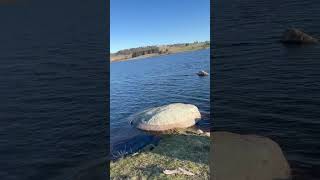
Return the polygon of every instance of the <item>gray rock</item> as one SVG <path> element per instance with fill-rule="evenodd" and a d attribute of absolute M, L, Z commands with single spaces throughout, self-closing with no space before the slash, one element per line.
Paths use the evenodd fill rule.
<path fill-rule="evenodd" d="M 210 136 L 210 132 L 205 132 L 205 136 L 211 137 Z"/>
<path fill-rule="evenodd" d="M 254 135 L 242 135 L 226 132 L 214 132 L 212 137 L 213 141 L 211 149 L 211 161 L 213 164 L 211 171 L 213 174 L 213 180 L 287 180 L 291 179 L 291 174 L 289 165 L 283 154 L 281 149 L 278 144 L 271 140 L 271 139 Z"/>
<path fill-rule="evenodd" d="M 210 74 L 205 71 L 202 70 L 198 72 L 197 75 L 200 76 L 208 76 Z"/>
<path fill-rule="evenodd" d="M 287 30 L 283 33 L 282 40 L 283 43 L 296 43 L 300 44 L 309 43 L 317 43 L 318 41 L 317 39 L 313 37 L 298 29 L 292 28 Z"/>
<path fill-rule="evenodd" d="M 204 132 L 200 129 L 198 129 L 197 132 L 199 134 L 203 134 Z"/>
<path fill-rule="evenodd" d="M 201 114 L 196 106 L 190 104 L 176 103 L 166 105 L 145 110 L 131 117 L 131 124 L 135 127 L 142 130 L 149 131 L 164 131 L 172 129 L 185 128 L 193 126 L 197 120 L 201 118 Z"/>

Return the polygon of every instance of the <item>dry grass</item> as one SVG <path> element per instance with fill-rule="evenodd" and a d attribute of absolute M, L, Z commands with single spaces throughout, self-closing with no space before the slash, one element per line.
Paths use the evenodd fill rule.
<path fill-rule="evenodd" d="M 209 137 L 193 134 L 176 134 L 164 135 L 157 146 L 153 147 L 150 151 L 150 145 L 137 154 L 130 155 L 110 163 L 110 175 L 111 179 L 171 179 L 175 180 L 182 179 L 209 179 L 209 172 L 208 157 L 210 149 L 210 141 Z M 163 173 L 163 170 L 170 170 L 179 168 L 179 167 L 189 171 L 195 174 L 195 176 L 180 175 L 167 175 Z"/>

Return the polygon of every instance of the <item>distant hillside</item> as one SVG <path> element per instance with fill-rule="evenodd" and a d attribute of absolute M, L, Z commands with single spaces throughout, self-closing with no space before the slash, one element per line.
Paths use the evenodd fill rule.
<path fill-rule="evenodd" d="M 169 54 L 180 52 L 197 50 L 209 48 L 210 46 L 210 41 L 207 41 L 203 42 L 183 43 L 167 45 L 153 46 L 140 47 L 121 50 L 115 53 L 111 54 L 110 58 L 112 62 L 113 61 L 117 61 L 128 60 L 134 58 L 138 58 L 154 56 Z"/>

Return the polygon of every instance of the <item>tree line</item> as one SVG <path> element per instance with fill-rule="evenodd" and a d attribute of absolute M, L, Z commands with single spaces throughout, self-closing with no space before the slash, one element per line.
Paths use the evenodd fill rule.
<path fill-rule="evenodd" d="M 133 48 L 121 50 L 114 54 L 119 55 L 132 55 L 132 57 L 135 57 L 143 55 L 155 53 L 159 53 L 160 52 L 159 47 L 155 46 L 145 46 L 147 47 L 143 47 Z"/>
<path fill-rule="evenodd" d="M 158 46 L 145 46 L 147 47 L 143 47 L 133 48 L 121 50 L 114 54 L 115 55 L 123 55 L 130 56 L 130 54 L 132 58 L 144 55 L 150 54 L 159 53 L 159 54 L 168 52 L 168 51 L 167 47 L 164 51 L 162 48 L 162 52 Z M 168 47 L 177 47 L 195 45 L 201 45 L 205 47 L 206 46 L 210 45 L 210 41 L 200 42 L 196 41 L 192 43 L 181 43 L 166 45 Z"/>

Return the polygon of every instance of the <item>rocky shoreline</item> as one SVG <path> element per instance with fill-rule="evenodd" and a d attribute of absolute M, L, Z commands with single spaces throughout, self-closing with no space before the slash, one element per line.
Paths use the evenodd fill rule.
<path fill-rule="evenodd" d="M 243 135 L 227 132 L 215 132 L 211 133 L 198 130 L 192 129 L 188 129 L 168 135 L 164 135 L 161 139 L 158 145 L 149 145 L 138 152 L 129 155 L 110 163 L 110 175 L 111 179 L 139 179 L 143 178 L 162 179 L 203 179 L 226 180 L 245 180 L 249 179 L 270 180 L 276 179 L 287 180 L 291 180 L 291 172 L 290 167 L 279 145 L 270 139 L 265 137 L 254 135 Z"/>
<path fill-rule="evenodd" d="M 270 139 L 265 137 L 254 135 L 243 135 L 227 132 L 213 132 L 210 137 L 210 132 L 204 132 L 200 130 L 187 128 L 168 135 L 163 135 L 158 145 L 148 145 L 140 151 L 119 159 L 110 163 L 110 175 L 111 179 L 139 179 L 143 178 L 162 179 L 200 179 L 229 180 L 245 180 L 249 179 L 270 180 L 276 179 L 287 180 L 291 180 L 291 172 L 290 167 L 279 145 Z"/>
<path fill-rule="evenodd" d="M 155 133 L 160 137 L 160 142 L 156 145 L 148 145 L 138 152 L 124 156 L 110 163 L 110 179 L 191 179 L 195 180 L 199 179 L 228 180 L 274 180 L 276 179 L 287 180 L 291 179 L 291 172 L 290 167 L 279 145 L 270 139 L 265 137 L 254 135 L 243 135 L 227 132 L 205 132 L 196 127 L 197 122 L 201 121 L 201 115 L 198 108 L 192 104 L 175 103 L 147 109 L 133 116 L 131 122 L 134 127 L 144 131 Z"/>

